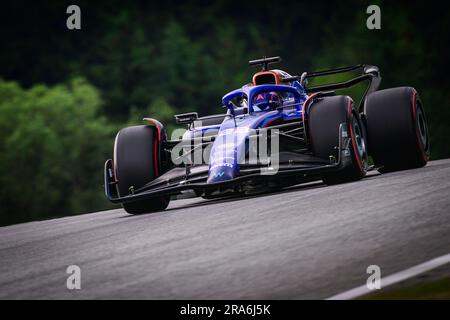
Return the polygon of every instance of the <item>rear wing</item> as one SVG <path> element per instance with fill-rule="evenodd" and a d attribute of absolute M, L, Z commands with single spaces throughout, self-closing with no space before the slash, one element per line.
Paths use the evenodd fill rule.
<path fill-rule="evenodd" d="M 337 68 L 315 72 L 306 72 L 302 74 L 301 79 L 307 93 L 312 93 L 322 91 L 330 91 L 348 88 L 364 81 L 368 81 L 368 86 L 361 100 L 359 111 L 362 111 L 365 99 L 368 94 L 375 91 L 379 88 L 381 81 L 381 76 L 378 66 L 361 64 L 354 66 Z M 305 83 L 307 78 L 308 79 L 335 74 L 351 72 L 358 70 L 362 73 L 362 74 L 346 81 L 321 85 L 308 87 Z"/>

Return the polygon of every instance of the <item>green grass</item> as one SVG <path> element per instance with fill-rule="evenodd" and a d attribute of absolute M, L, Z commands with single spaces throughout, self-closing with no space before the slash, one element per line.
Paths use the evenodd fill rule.
<path fill-rule="evenodd" d="M 403 288 L 383 291 L 365 296 L 359 299 L 370 300 L 450 300 L 450 277 L 449 277 L 432 282 L 423 284 L 419 284 Z"/>

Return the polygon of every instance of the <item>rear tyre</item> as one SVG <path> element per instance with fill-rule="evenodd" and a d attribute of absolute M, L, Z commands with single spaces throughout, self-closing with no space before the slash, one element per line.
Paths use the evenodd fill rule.
<path fill-rule="evenodd" d="M 119 196 L 125 196 L 130 194 L 133 189 L 135 190 L 143 186 L 156 178 L 156 173 L 161 170 L 159 162 L 159 148 L 156 129 L 150 126 L 143 125 L 124 128 L 117 133 L 114 150 L 114 162 L 116 179 L 118 183 L 117 185 Z M 129 214 L 141 214 L 164 210 L 168 206 L 170 198 L 167 196 L 161 197 L 121 204 Z"/>
<path fill-rule="evenodd" d="M 429 159 L 430 151 L 430 144 L 429 137 L 425 115 L 422 103 L 416 90 L 411 87 L 398 87 L 375 92 L 368 95 L 365 105 L 365 112 L 367 121 L 367 125 L 369 146 L 369 152 L 380 172 L 388 172 L 423 167 Z"/>
<path fill-rule="evenodd" d="M 347 127 L 351 140 L 350 150 L 352 158 L 352 163 L 340 171 L 327 174 L 322 177 L 324 182 L 329 185 L 360 180 L 365 176 L 368 166 L 365 131 L 357 112 L 354 110 L 352 98 L 346 96 L 333 96 L 324 98 L 309 105 L 308 117 L 310 139 L 313 152 L 316 156 L 328 161 L 331 155 L 337 159 L 339 151 L 335 149 L 339 144 L 339 127 L 342 122 Z"/>

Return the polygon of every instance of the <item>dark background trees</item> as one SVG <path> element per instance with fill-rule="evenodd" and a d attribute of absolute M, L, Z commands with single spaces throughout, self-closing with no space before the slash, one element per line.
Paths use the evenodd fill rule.
<path fill-rule="evenodd" d="M 407 85 L 415 86 L 421 94 L 428 117 L 432 141 L 432 159 L 450 156 L 450 112 L 448 106 L 450 86 L 446 76 L 449 69 L 449 51 L 448 47 L 450 12 L 424 2 L 362 1 L 329 2 L 325 1 L 128 1 L 77 1 L 82 13 L 82 30 L 71 31 L 66 28 L 66 8 L 72 1 L 16 1 L 12 4 L 2 4 L 0 16 L 0 36 L 2 44 L 0 58 L 0 223 L 11 223 L 52 216 L 92 211 L 110 207 L 102 195 L 102 164 L 111 152 L 115 132 L 126 123 L 139 123 L 141 115 L 151 115 L 170 124 L 172 113 L 196 110 L 201 114 L 220 113 L 220 98 L 228 91 L 248 82 L 254 70 L 246 65 L 249 59 L 263 56 L 280 55 L 284 58 L 281 67 L 293 73 L 317 69 L 362 63 L 376 64 L 382 69 L 383 87 Z M 366 26 L 366 6 L 375 3 L 381 7 L 382 30 L 368 30 Z"/>

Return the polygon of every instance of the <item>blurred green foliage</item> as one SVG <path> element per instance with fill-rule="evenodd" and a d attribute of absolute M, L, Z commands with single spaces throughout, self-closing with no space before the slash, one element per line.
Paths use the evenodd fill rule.
<path fill-rule="evenodd" d="M 449 48 L 446 42 L 450 35 L 450 13 L 423 2 L 349 0 L 345 3 L 322 1 L 255 1 L 237 2 L 221 0 L 206 3 L 201 1 L 127 2 L 116 0 L 92 2 L 77 1 L 82 13 L 82 30 L 70 32 L 65 25 L 67 1 L 14 2 L 2 5 L 0 13 L 0 35 L 3 45 L 0 54 L 0 122 L 0 223 L 9 223 L 97 210 L 110 207 L 102 193 L 102 168 L 104 160 L 111 157 L 115 133 L 122 126 L 140 124 L 143 116 L 155 117 L 167 125 L 170 131 L 175 128 L 172 114 L 197 110 L 202 115 L 221 112 L 221 97 L 227 92 L 249 82 L 255 69 L 246 65 L 249 59 L 280 54 L 284 60 L 279 67 L 293 74 L 309 71 L 362 63 L 379 65 L 383 78 L 382 87 L 409 85 L 417 88 L 425 105 L 432 139 L 432 158 L 450 157 L 450 110 L 447 105 L 450 97 L 450 83 L 447 79 Z M 382 17 L 382 30 L 366 29 L 367 5 L 380 4 Z M 358 87 L 341 93 L 350 93 L 357 102 L 364 88 Z M 329 77 L 326 81 L 344 80 L 337 77 Z"/>
<path fill-rule="evenodd" d="M 0 166 L 0 190 L 1 214 L 0 218 L 2 223 L 25 221 L 52 215 L 64 215 L 68 213 L 80 213 L 105 208 L 102 185 L 102 161 L 111 155 L 110 139 L 118 128 L 109 124 L 105 117 L 98 114 L 101 102 L 98 90 L 84 80 L 77 78 L 64 85 L 50 87 L 43 85 L 36 85 L 26 91 L 15 82 L 0 81 Z"/>

